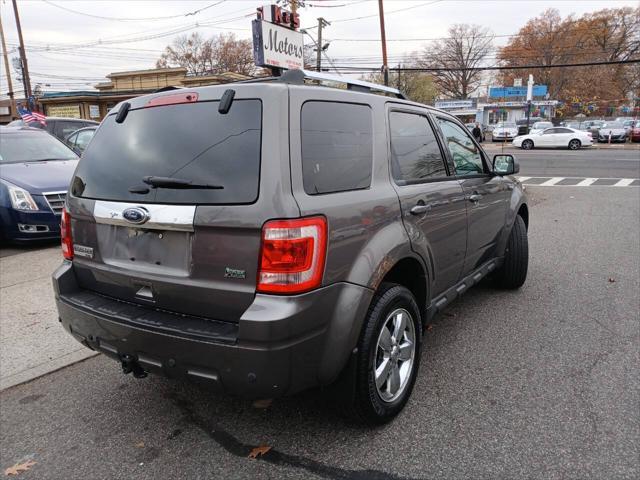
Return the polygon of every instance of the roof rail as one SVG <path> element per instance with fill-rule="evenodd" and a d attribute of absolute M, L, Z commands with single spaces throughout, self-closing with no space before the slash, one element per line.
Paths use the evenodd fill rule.
<path fill-rule="evenodd" d="M 369 92 L 374 91 L 378 91 L 392 94 L 399 98 L 404 99 L 406 98 L 400 90 L 386 86 L 364 81 L 351 79 L 339 76 L 327 74 L 320 72 L 305 70 L 299 70 L 295 69 L 286 71 L 276 80 L 286 83 L 303 84 L 305 79 L 343 83 L 347 85 L 347 89 L 351 90 Z"/>

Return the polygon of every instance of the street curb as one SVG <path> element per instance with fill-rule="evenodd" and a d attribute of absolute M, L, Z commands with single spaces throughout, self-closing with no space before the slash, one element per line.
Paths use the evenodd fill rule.
<path fill-rule="evenodd" d="M 0 379 L 0 392 L 31 381 L 96 356 L 101 353 L 90 350 L 85 347 L 80 348 L 55 359 L 13 374 Z"/>

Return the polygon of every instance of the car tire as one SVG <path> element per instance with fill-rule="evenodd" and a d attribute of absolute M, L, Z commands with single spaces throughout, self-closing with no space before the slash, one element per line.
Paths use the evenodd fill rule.
<path fill-rule="evenodd" d="M 521 148 L 525 150 L 530 150 L 534 148 L 534 144 L 532 140 L 528 139 L 527 139 L 523 141 L 521 145 Z"/>
<path fill-rule="evenodd" d="M 391 283 L 383 283 L 374 296 L 363 324 L 356 355 L 353 359 L 353 374 L 349 376 L 351 385 L 347 388 L 352 394 L 346 399 L 345 412 L 349 418 L 358 422 L 373 425 L 383 424 L 392 420 L 405 406 L 412 392 L 420 362 L 422 325 L 419 309 L 412 293 L 406 288 L 400 285 Z M 399 321 L 398 315 L 402 316 L 404 324 L 401 339 L 396 340 L 394 330 Z M 386 380 L 379 375 L 377 380 L 376 373 L 385 371 L 383 364 L 390 365 L 389 369 L 390 374 Z M 382 348 L 381 342 L 391 347 L 391 352 Z M 394 384 L 392 377 L 399 379 L 399 384 Z"/>
<path fill-rule="evenodd" d="M 495 272 L 494 279 L 499 287 L 507 289 L 518 289 L 524 284 L 527 276 L 528 266 L 528 244 L 527 229 L 523 218 L 519 215 L 517 215 L 508 240 L 504 256 L 504 262 L 500 269 Z"/>
<path fill-rule="evenodd" d="M 568 149 L 573 150 L 579 150 L 582 145 L 579 139 L 573 139 L 569 142 L 568 147 Z"/>

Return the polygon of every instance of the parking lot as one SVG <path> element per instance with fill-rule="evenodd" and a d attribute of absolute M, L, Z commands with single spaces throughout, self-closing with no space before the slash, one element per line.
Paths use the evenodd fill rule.
<path fill-rule="evenodd" d="M 362 478 L 541 478 L 612 479 L 637 478 L 640 472 L 640 388 L 638 380 L 640 327 L 640 162 L 638 150 L 516 152 L 530 199 L 530 267 L 527 283 L 520 291 L 496 291 L 488 281 L 471 290 L 428 326 L 416 388 L 406 410 L 390 425 L 372 430 L 349 423 L 336 411 L 327 392 L 314 391 L 275 401 L 266 408 L 215 393 L 207 386 L 155 377 L 139 380 L 121 374 L 118 364 L 101 356 L 84 357 L 91 354 L 65 334 L 55 318 L 49 274 L 61 258 L 57 247 L 3 249 L 0 261 L 1 286 L 0 327 L 3 385 L 55 369 L 49 374 L 0 392 L 1 468 L 31 459 L 37 463 L 20 478 Z M 254 447 L 271 447 L 256 459 L 248 458 Z M 577 186 L 582 180 L 596 178 L 594 182 Z M 488 147 L 490 154 L 502 146 Z"/>

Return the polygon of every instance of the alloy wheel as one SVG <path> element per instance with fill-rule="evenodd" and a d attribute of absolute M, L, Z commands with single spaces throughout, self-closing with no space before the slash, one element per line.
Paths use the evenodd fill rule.
<path fill-rule="evenodd" d="M 580 148 L 580 143 L 579 141 L 574 139 L 575 140 L 571 140 L 569 144 L 569 149 L 574 150 L 576 150 Z"/>
<path fill-rule="evenodd" d="M 384 402 L 392 402 L 401 396 L 408 384 L 415 364 L 416 336 L 414 321 L 409 312 L 401 307 L 391 312 L 387 317 L 383 325 L 377 340 L 374 375 L 377 393 Z"/>

